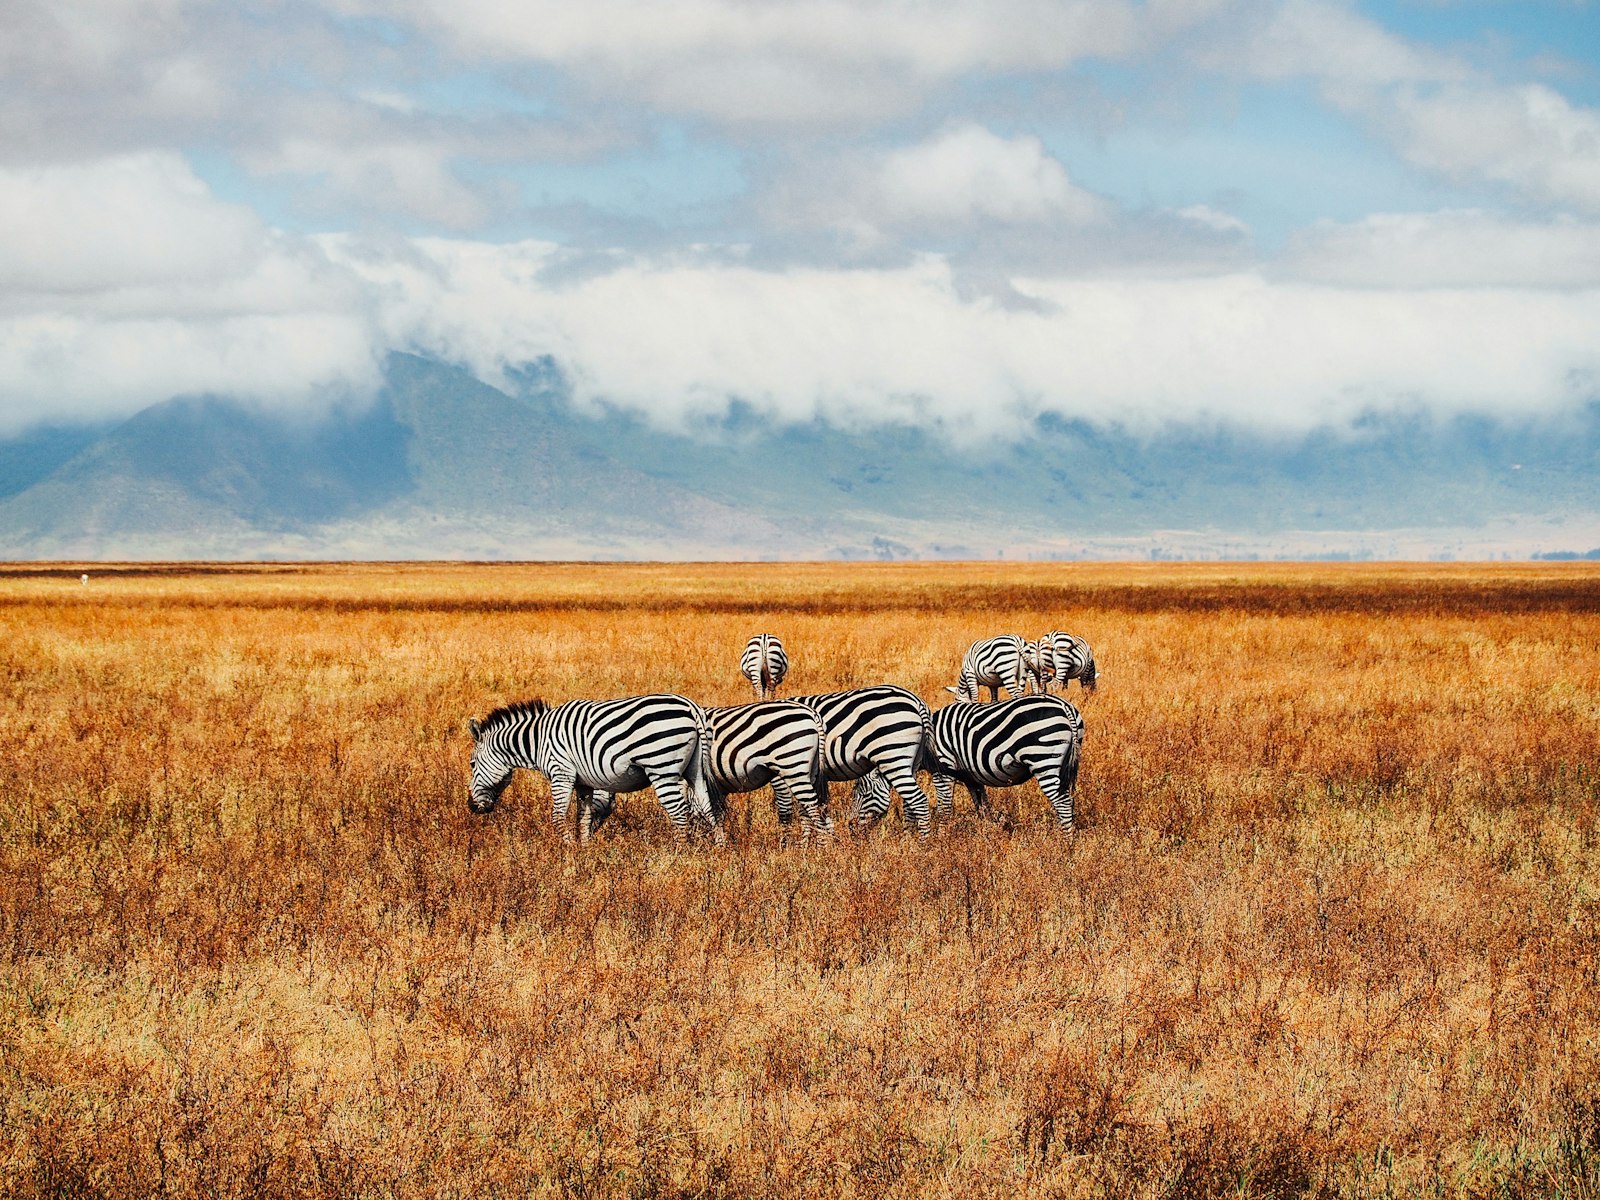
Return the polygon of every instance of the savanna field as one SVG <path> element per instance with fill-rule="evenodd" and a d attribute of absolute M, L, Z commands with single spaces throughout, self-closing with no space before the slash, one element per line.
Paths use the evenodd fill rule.
<path fill-rule="evenodd" d="M 1600 1196 L 1600 566 L 992 565 L 87 567 L 0 566 L 0 1195 L 14 1197 L 1016 1196 Z M 780 836 L 769 791 L 734 798 L 729 847 L 677 846 L 653 796 L 632 794 L 588 848 L 565 848 L 552 830 L 544 781 L 521 772 L 491 817 L 467 809 L 468 719 L 506 702 L 676 691 L 708 704 L 747 700 L 736 659 L 750 633 L 778 632 L 792 660 L 784 695 L 901 682 L 938 707 L 974 637 L 1055 628 L 1081 634 L 1094 647 L 1102 685 L 1087 698 L 1076 836 L 1062 836 L 1037 785 L 991 792 L 997 820 L 979 820 L 959 788 L 956 815 L 920 841 L 895 813 L 869 834 L 808 848 Z"/>

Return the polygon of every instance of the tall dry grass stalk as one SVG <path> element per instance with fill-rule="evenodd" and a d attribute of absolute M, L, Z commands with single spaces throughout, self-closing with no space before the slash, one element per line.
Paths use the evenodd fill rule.
<path fill-rule="evenodd" d="M 1591 567 L 574 566 L 99 568 L 0 568 L 0 1193 L 12 1196 L 1224 1196 L 1596 1195 L 1600 1188 L 1600 572 Z M 1077 631 L 1095 646 L 1105 682 L 1089 700 L 1077 838 L 1061 839 L 1035 786 L 995 794 L 1012 827 L 961 815 L 925 843 L 888 828 L 811 852 L 780 844 L 768 796 L 750 796 L 732 815 L 735 848 L 678 850 L 650 797 L 630 796 L 595 845 L 574 854 L 551 834 L 544 786 L 522 779 L 488 820 L 466 810 L 464 719 L 505 701 L 678 690 L 711 704 L 745 699 L 736 656 L 750 632 L 775 630 L 791 650 L 790 693 L 896 680 L 934 701 L 974 636 Z"/>

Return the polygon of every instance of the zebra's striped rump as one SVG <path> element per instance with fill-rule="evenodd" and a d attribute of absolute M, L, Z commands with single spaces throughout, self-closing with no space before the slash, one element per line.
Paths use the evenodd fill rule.
<path fill-rule="evenodd" d="M 711 825 L 714 836 L 723 840 L 714 820 L 705 770 L 711 735 L 703 712 L 691 701 L 681 696 L 660 694 L 605 701 L 574 701 L 552 707 L 538 700 L 498 708 L 482 721 L 469 722 L 475 739 L 469 802 L 475 812 L 491 812 L 516 768 L 536 769 L 550 780 L 553 818 L 565 839 L 572 839 L 565 821 L 574 791 L 580 797 L 579 836 L 581 841 L 609 815 L 611 794 L 653 787 L 679 838 L 685 837 L 691 815 Z"/>
<path fill-rule="evenodd" d="M 997 700 L 1002 686 L 1012 698 L 1027 694 L 1029 679 L 1034 676 L 1037 647 L 1018 635 L 1008 634 L 975 641 L 963 656 L 957 688 L 947 689 L 964 701 L 978 701 L 980 686 L 988 688 L 991 702 Z"/>
<path fill-rule="evenodd" d="M 772 785 L 780 822 L 787 826 L 798 806 L 805 841 L 815 833 L 831 837 L 833 830 L 827 816 L 827 790 L 822 775 L 823 724 L 816 710 L 795 702 L 768 701 L 706 710 L 711 736 L 709 770 L 713 807 L 720 813 L 726 794 L 747 792 Z"/>
<path fill-rule="evenodd" d="M 788 662 L 782 642 L 776 635 L 765 633 L 754 636 L 748 641 L 741 657 L 741 673 L 752 685 L 757 700 L 768 700 L 775 694 L 786 675 Z"/>
<path fill-rule="evenodd" d="M 852 690 L 798 698 L 797 702 L 815 710 L 824 726 L 823 773 L 827 780 L 852 781 L 878 769 L 900 798 L 908 820 L 924 835 L 930 830 L 928 800 L 916 778 L 931 729 L 931 714 L 920 698 L 906 689 L 889 684 Z M 865 825 L 883 815 L 879 813 L 869 821 L 855 814 Z"/>
<path fill-rule="evenodd" d="M 1097 685 L 1097 674 L 1092 650 L 1084 639 L 1061 631 L 1052 631 L 1042 636 L 1036 644 L 1035 675 L 1040 693 L 1047 692 L 1054 681 L 1064 692 L 1069 681 L 1076 678 L 1084 690 L 1093 692 Z"/>
<path fill-rule="evenodd" d="M 1015 786 L 1035 777 L 1055 812 L 1060 827 L 1067 832 L 1074 830 L 1074 795 L 1079 769 L 1084 728 L 1078 709 L 1059 697 L 1032 695 L 992 705 L 952 704 L 934 713 L 930 748 L 931 766 L 941 814 L 953 810 L 953 782 L 962 782 L 972 794 L 976 810 L 984 811 L 987 787 Z"/>

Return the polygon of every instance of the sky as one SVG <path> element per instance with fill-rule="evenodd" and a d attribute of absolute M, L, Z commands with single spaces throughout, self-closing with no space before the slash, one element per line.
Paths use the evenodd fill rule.
<path fill-rule="evenodd" d="M 560 364 L 577 404 L 622 406 L 669 426 L 716 416 L 735 400 L 778 421 L 924 422 L 956 440 L 1010 435 L 1043 412 L 1149 430 L 1175 423 L 1224 423 L 1284 433 L 1349 426 L 1378 411 L 1554 415 L 1600 399 L 1600 0 L 674 0 L 9 0 L 0 7 L 0 435 L 48 422 L 115 419 L 172 396 L 218 392 L 297 411 L 371 395 L 389 351 L 415 351 L 465 366 L 488 383 L 543 355 Z"/>

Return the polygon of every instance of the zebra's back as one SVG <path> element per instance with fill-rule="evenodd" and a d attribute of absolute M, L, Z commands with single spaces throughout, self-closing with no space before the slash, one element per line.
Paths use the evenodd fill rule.
<path fill-rule="evenodd" d="M 705 718 L 696 704 L 684 697 L 671 694 L 656 694 L 610 700 L 574 700 L 550 709 L 545 733 L 551 747 L 564 750 L 584 781 L 600 787 L 607 780 L 618 780 L 635 766 L 646 772 L 682 767 L 698 751 L 698 737 Z M 616 786 L 614 791 L 637 790 Z"/>
<path fill-rule="evenodd" d="M 1094 691 L 1097 686 L 1097 673 L 1093 652 L 1085 639 L 1062 631 L 1050 631 L 1038 640 L 1036 676 L 1042 692 L 1053 682 L 1064 690 L 1071 679 L 1078 679 L 1083 690 Z"/>
<path fill-rule="evenodd" d="M 923 835 L 929 831 L 928 801 L 915 775 L 922 766 L 931 729 L 931 714 L 922 700 L 909 690 L 895 685 L 878 685 L 859 689 L 797 698 L 799 702 L 817 711 L 825 730 L 823 768 L 826 779 L 840 781 L 856 780 L 877 768 L 900 797 L 908 818 Z"/>
<path fill-rule="evenodd" d="M 822 773 L 823 724 L 816 711 L 798 702 L 758 701 L 750 704 L 706 710 L 711 734 L 710 776 L 715 789 L 714 803 L 721 804 L 721 794 L 752 791 L 771 784 L 781 824 L 789 825 L 796 807 L 801 813 L 804 838 L 809 839 L 816 831 L 831 837 L 832 829 L 827 817 L 827 795 Z"/>
<path fill-rule="evenodd" d="M 1002 686 L 1014 697 L 1026 694 L 1028 680 L 1033 673 L 1033 664 L 1036 646 L 1018 635 L 1005 634 L 973 642 L 963 656 L 956 693 L 962 700 L 977 700 L 979 687 L 989 687 L 992 698 L 997 698 Z"/>
<path fill-rule="evenodd" d="M 983 788 L 1014 786 L 1036 777 L 1063 828 L 1070 832 L 1074 821 L 1074 792 L 1079 768 L 1084 728 L 1079 710 L 1057 695 L 1031 695 L 992 705 L 952 704 L 934 714 L 930 752 L 941 809 L 947 806 L 951 779 L 964 783 L 973 793 L 976 804 L 983 805 Z"/>

